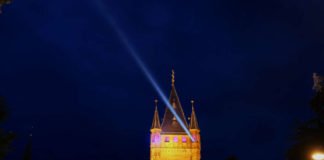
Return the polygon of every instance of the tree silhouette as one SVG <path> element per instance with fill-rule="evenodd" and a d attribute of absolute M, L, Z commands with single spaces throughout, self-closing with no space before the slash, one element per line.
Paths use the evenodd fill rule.
<path fill-rule="evenodd" d="M 10 145 L 15 137 L 15 134 L 11 132 L 8 133 L 3 130 L 5 129 L 0 129 L 0 160 L 3 160 L 8 153 L 9 151 L 10 153 L 11 149 Z M 8 115 L 8 114 L 5 101 L 3 97 L 0 97 L 0 123 L 3 123 L 7 117 Z"/>
<path fill-rule="evenodd" d="M 324 91 L 321 86 L 321 84 L 316 84 L 319 89 L 317 88 L 318 89 L 315 95 L 311 100 L 310 104 L 311 108 L 315 113 L 316 116 L 310 120 L 302 124 L 296 129 L 296 133 L 293 137 L 293 144 L 287 153 L 287 159 L 290 160 L 309 160 L 311 157 L 312 152 L 321 150 L 322 152 L 324 148 Z"/>
<path fill-rule="evenodd" d="M 0 0 L 0 15 L 2 12 L 2 6 L 6 4 L 10 4 L 11 2 L 11 0 Z"/>
<path fill-rule="evenodd" d="M 237 160 L 239 159 L 235 156 L 234 155 L 230 156 L 227 158 L 225 159 L 228 160 Z"/>
<path fill-rule="evenodd" d="M 23 156 L 23 160 L 31 160 L 32 158 L 32 135 L 30 135 L 28 142 L 26 146 L 25 151 Z"/>

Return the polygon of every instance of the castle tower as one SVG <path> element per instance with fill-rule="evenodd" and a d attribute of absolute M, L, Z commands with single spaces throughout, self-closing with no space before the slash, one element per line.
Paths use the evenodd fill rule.
<path fill-rule="evenodd" d="M 192 112 L 190 120 L 190 126 L 188 124 L 175 88 L 175 82 L 174 71 L 172 71 L 172 84 L 169 102 L 179 117 L 177 118 L 173 115 L 170 109 L 166 107 L 162 123 L 160 124 L 158 111 L 157 108 L 157 99 L 155 102 L 156 105 L 151 130 L 150 160 L 200 160 L 200 149 L 201 145 L 200 140 L 200 131 L 194 108 L 194 101 L 191 101 L 192 105 Z M 194 142 L 182 127 L 178 121 L 178 119 L 182 121 L 185 127 L 189 130 L 193 137 Z"/>
<path fill-rule="evenodd" d="M 200 160 L 200 147 L 201 149 L 200 142 L 200 130 L 199 128 L 197 119 L 194 108 L 194 102 L 193 100 L 191 101 L 192 107 L 192 111 L 190 119 L 190 127 L 189 125 L 190 132 L 192 135 L 195 141 L 195 143 L 192 143 L 192 159 L 195 160 Z"/>
<path fill-rule="evenodd" d="M 160 144 L 161 139 L 160 136 L 161 132 L 161 128 L 160 124 L 159 115 L 157 107 L 158 100 L 155 100 L 155 110 L 152 124 L 151 131 L 151 146 L 150 154 L 151 160 L 160 160 L 160 154 L 161 142 Z"/>

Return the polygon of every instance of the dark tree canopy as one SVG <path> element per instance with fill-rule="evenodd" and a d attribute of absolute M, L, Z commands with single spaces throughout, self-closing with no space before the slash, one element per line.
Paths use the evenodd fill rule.
<path fill-rule="evenodd" d="M 5 101 L 3 97 L 0 97 L 0 123 L 4 123 L 3 122 L 7 116 L 6 106 Z"/>
<path fill-rule="evenodd" d="M 15 137 L 15 134 L 11 132 L 8 133 L 3 130 L 5 129 L 0 129 L 0 160 L 3 160 L 8 153 L 9 151 L 10 153 L 11 149 L 10 145 Z M 0 97 L 0 124 L 3 124 L 5 119 L 6 119 L 7 115 L 7 109 L 5 101 L 3 97 Z"/>
<path fill-rule="evenodd" d="M 226 160 L 238 160 L 238 158 L 236 156 L 232 155 L 233 156 L 229 156 Z"/>
<path fill-rule="evenodd" d="M 0 0 L 0 4 L 2 4 L 2 5 L 11 3 L 11 0 Z"/>
<path fill-rule="evenodd" d="M 316 116 L 312 119 L 300 125 L 296 130 L 296 132 L 293 138 L 294 143 L 290 149 L 288 150 L 287 157 L 288 160 L 308 160 L 312 157 L 311 156 L 314 151 L 324 151 L 324 90 L 319 90 L 312 99 L 310 104 L 311 108 L 315 113 Z"/>
<path fill-rule="evenodd" d="M 31 160 L 32 158 L 32 135 L 30 135 L 29 140 L 26 146 L 23 157 L 23 160 Z"/>
<path fill-rule="evenodd" d="M 2 6 L 6 4 L 10 4 L 11 2 L 11 0 L 0 0 L 0 15 L 2 12 Z"/>

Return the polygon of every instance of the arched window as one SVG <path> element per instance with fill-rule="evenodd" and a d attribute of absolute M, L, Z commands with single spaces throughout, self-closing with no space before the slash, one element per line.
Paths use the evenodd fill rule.
<path fill-rule="evenodd" d="M 165 137 L 165 142 L 169 142 L 170 141 L 169 137 Z"/>
<path fill-rule="evenodd" d="M 154 140 L 155 142 L 159 143 L 160 141 L 160 136 L 159 135 L 155 135 Z"/>
<path fill-rule="evenodd" d="M 182 142 L 185 143 L 187 142 L 187 139 L 184 135 L 182 138 Z"/>
<path fill-rule="evenodd" d="M 194 141 L 192 142 L 198 142 L 199 140 L 198 136 L 197 135 L 193 135 L 193 137 Z"/>
<path fill-rule="evenodd" d="M 176 135 L 173 140 L 174 142 L 178 142 L 178 137 Z"/>

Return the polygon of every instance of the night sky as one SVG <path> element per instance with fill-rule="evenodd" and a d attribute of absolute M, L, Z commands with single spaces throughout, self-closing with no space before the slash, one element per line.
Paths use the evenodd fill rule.
<path fill-rule="evenodd" d="M 149 160 L 149 134 L 154 108 L 154 100 L 158 95 L 136 63 L 112 26 L 107 20 L 113 18 L 119 28 L 125 35 L 168 96 L 171 88 L 171 69 L 176 71 L 176 87 L 186 115 L 190 114 L 190 100 L 194 98 L 202 139 L 202 160 L 221 160 L 233 154 L 244 160 L 282 160 L 288 147 L 292 142 L 292 136 L 299 121 L 306 120 L 313 116 L 309 104 L 310 99 L 314 93 L 312 89 L 312 72 L 324 73 L 324 2 L 320 0 L 201 0 L 193 1 L 159 0 L 153 1 L 135 0 L 80 0 L 58 1 L 36 0 L 15 0 L 12 4 L 4 7 L 4 12 L 0 17 L 0 95 L 6 98 L 10 115 L 4 127 L 15 132 L 18 136 L 13 145 L 15 149 L 7 159 L 14 160 L 21 159 L 30 129 L 33 125 L 33 160 Z M 160 99 L 159 107 L 160 117 L 164 112 L 165 106 Z"/>

